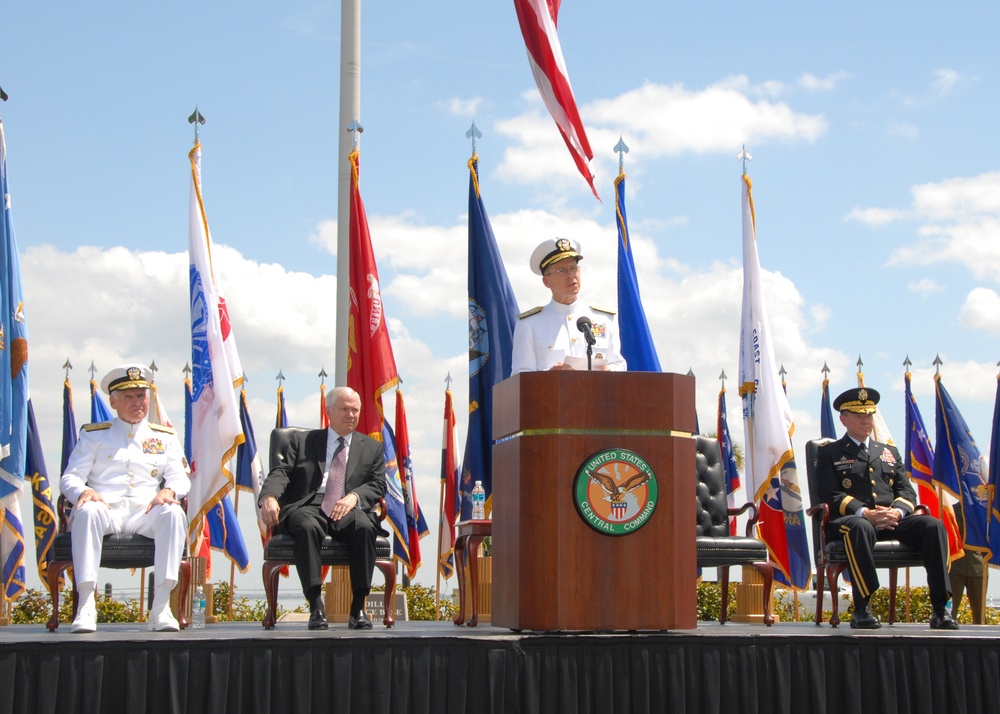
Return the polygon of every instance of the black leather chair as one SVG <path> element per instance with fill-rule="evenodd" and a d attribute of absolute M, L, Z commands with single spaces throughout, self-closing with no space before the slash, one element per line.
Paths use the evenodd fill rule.
<path fill-rule="evenodd" d="M 752 535 L 758 516 L 757 508 L 751 501 L 738 509 L 729 509 L 727 502 L 726 486 L 720 446 L 716 438 L 697 436 L 696 450 L 697 482 L 696 486 L 697 562 L 698 567 L 714 567 L 719 569 L 721 589 L 720 623 L 726 623 L 729 594 L 729 568 L 733 565 L 751 565 L 763 576 L 764 598 L 764 623 L 769 626 L 774 622 L 772 607 L 773 569 L 765 543 Z M 729 518 L 750 511 L 745 536 L 730 536 Z"/>
<path fill-rule="evenodd" d="M 806 514 L 812 518 L 812 532 L 816 570 L 816 613 L 815 622 L 817 626 L 822 623 L 823 601 L 826 580 L 832 595 L 832 611 L 830 622 L 832 627 L 839 626 L 839 612 L 838 581 L 841 574 L 848 566 L 847 555 L 842 539 L 827 539 L 827 526 L 830 519 L 829 507 L 824 501 L 824 496 L 818 492 L 816 469 L 819 448 L 834 439 L 820 439 L 807 442 L 806 447 L 807 476 L 811 505 Z M 875 567 L 889 569 L 889 604 L 888 623 L 895 623 L 895 612 L 897 577 L 897 569 L 924 565 L 920 552 L 896 540 L 881 540 L 876 543 L 874 551 Z M 929 514 L 929 509 L 923 505 L 917 505 L 915 512 Z"/>
<path fill-rule="evenodd" d="M 287 534 L 272 534 L 269 528 L 264 549 L 263 580 L 267 602 L 267 609 L 262 624 L 265 629 L 271 629 L 275 626 L 279 577 L 281 570 L 294 562 L 293 537 Z M 385 614 L 383 620 L 384 627 L 391 627 L 396 623 L 392 614 L 396 583 L 396 571 L 389 539 L 380 535 L 376 542 L 376 566 L 382 571 L 385 581 Z M 301 427 L 274 428 L 270 438 L 269 465 L 271 470 L 284 461 L 284 456 L 290 440 L 290 434 L 309 430 Z M 347 545 L 327 535 L 321 546 L 321 561 L 324 566 L 345 566 L 349 563 Z M 383 499 L 377 507 L 380 523 L 388 513 Z"/>
<path fill-rule="evenodd" d="M 59 581 L 64 572 L 72 566 L 72 537 L 67 528 L 71 505 L 61 494 L 57 502 L 58 522 L 58 531 L 51 548 L 52 555 L 47 572 L 47 585 L 52 603 L 52 614 L 46 626 L 53 631 L 59 627 Z M 123 569 L 150 568 L 154 566 L 155 543 L 151 538 L 135 534 L 111 534 L 104 536 L 100 567 Z M 186 556 L 181 561 L 178 579 L 180 602 L 185 604 L 190 583 L 190 564 Z M 75 572 L 71 571 L 73 607 L 73 618 L 75 618 L 79 602 Z M 182 606 L 178 619 L 181 629 L 189 625 Z"/>

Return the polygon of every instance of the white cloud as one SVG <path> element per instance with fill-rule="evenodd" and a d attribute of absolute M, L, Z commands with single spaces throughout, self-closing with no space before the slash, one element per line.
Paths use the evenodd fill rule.
<path fill-rule="evenodd" d="M 961 74 L 954 70 L 946 68 L 942 68 L 935 71 L 933 75 L 932 87 L 934 91 L 940 94 L 947 94 L 952 90 L 964 79 Z"/>
<path fill-rule="evenodd" d="M 444 104 L 450 114 L 457 116 L 474 119 L 484 100 L 480 97 L 466 99 L 456 97 L 449 100 Z"/>
<path fill-rule="evenodd" d="M 906 139 L 916 139 L 919 135 L 919 129 L 915 126 L 911 124 L 891 122 L 886 126 L 886 133 L 890 136 L 894 136 Z"/>
<path fill-rule="evenodd" d="M 867 208 L 855 207 L 846 215 L 845 220 L 853 220 L 873 226 L 884 225 L 898 220 L 906 216 L 905 212 L 895 209 Z"/>
<path fill-rule="evenodd" d="M 1000 296 L 995 290 L 979 287 L 969 292 L 960 310 L 959 320 L 962 325 L 971 329 L 987 331 L 1000 334 Z"/>
<path fill-rule="evenodd" d="M 746 76 L 734 76 L 699 91 L 692 91 L 679 84 L 666 85 L 649 82 L 615 97 L 591 102 L 579 108 L 592 145 L 614 145 L 621 134 L 628 135 L 630 147 L 648 158 L 694 153 L 732 152 L 744 143 L 760 144 L 770 141 L 814 142 L 827 133 L 828 123 L 825 117 L 797 112 L 785 103 L 754 99 L 760 96 L 773 97 L 781 93 L 779 84 L 772 82 L 752 86 Z M 498 172 L 501 177 L 539 182 L 579 180 L 575 166 L 565 158 L 566 147 L 539 102 L 532 100 L 533 110 L 497 123 L 497 130 L 511 141 Z M 599 175 L 615 171 L 612 157 L 600 157 L 593 162 L 592 170 Z"/>
<path fill-rule="evenodd" d="M 925 298 L 938 293 L 944 292 L 944 287 L 935 281 L 929 278 L 923 278 L 923 279 L 911 281 L 907 285 L 908 290 Z"/>
<path fill-rule="evenodd" d="M 802 74 L 798 82 L 799 86 L 810 91 L 829 91 L 834 89 L 844 80 L 850 76 L 846 71 L 837 71 L 822 77 L 807 72 Z"/>

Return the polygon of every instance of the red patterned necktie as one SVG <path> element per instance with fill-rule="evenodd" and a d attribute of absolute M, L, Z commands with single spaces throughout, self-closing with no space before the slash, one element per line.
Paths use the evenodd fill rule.
<path fill-rule="evenodd" d="M 334 504 L 344 495 L 347 453 L 344 436 L 338 439 L 338 445 L 332 460 L 327 480 L 326 489 L 321 508 L 326 515 L 331 516 Z"/>

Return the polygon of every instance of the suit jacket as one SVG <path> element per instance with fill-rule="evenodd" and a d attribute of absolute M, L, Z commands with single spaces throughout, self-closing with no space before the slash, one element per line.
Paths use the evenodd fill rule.
<path fill-rule="evenodd" d="M 869 455 L 867 461 L 859 457 L 859 445 L 846 435 L 839 440 L 820 447 L 817 456 L 817 476 L 820 495 L 830 507 L 832 519 L 855 514 L 863 507 L 872 508 L 883 506 L 898 508 L 908 515 L 913 512 L 917 499 L 916 493 L 906 474 L 904 465 L 898 451 L 895 447 L 869 440 Z"/>
<path fill-rule="evenodd" d="M 286 518 L 298 508 L 312 501 L 323 479 L 329 429 L 317 429 L 290 433 L 287 448 L 277 454 L 278 465 L 269 473 L 262 486 L 259 500 L 261 504 L 267 495 L 275 495 L 281 508 L 278 528 L 280 532 Z M 345 491 L 357 494 L 359 501 L 358 507 L 367 512 L 385 495 L 386 489 L 384 452 L 382 443 L 355 431 L 352 437 L 346 468 Z"/>

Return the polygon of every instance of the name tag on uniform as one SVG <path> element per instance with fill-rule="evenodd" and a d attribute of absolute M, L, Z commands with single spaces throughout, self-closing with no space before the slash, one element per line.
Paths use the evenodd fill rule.
<path fill-rule="evenodd" d="M 846 471 L 851 469 L 854 463 L 854 459 L 843 459 L 834 463 L 835 470 L 840 471 Z"/>

